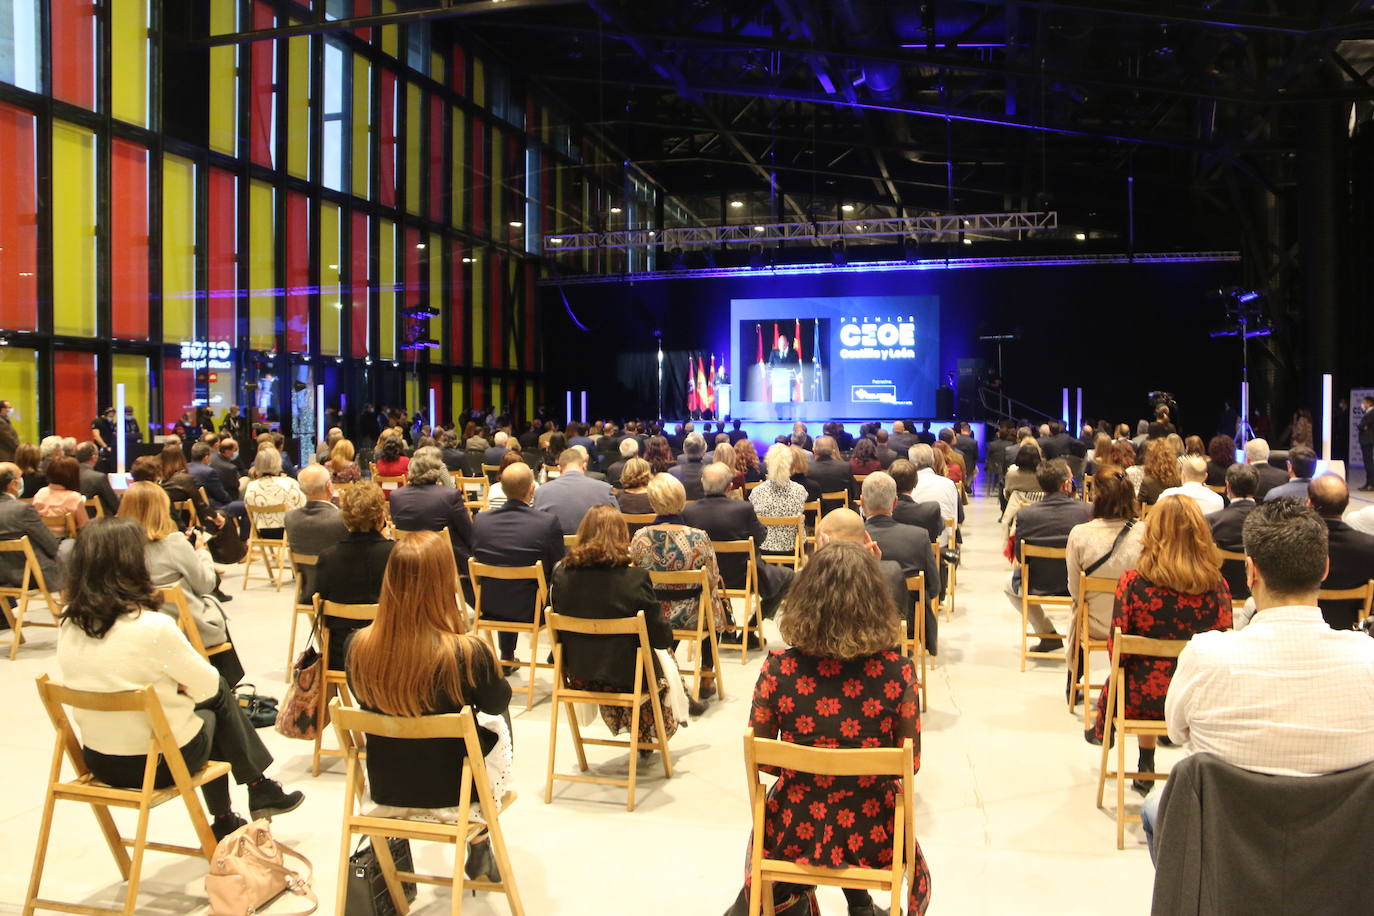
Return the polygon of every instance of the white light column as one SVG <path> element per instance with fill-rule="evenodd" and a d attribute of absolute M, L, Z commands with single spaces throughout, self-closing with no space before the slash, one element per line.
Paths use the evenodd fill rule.
<path fill-rule="evenodd" d="M 325 385 L 323 383 L 316 385 L 316 409 L 317 431 L 317 443 L 325 441 L 327 430 L 325 430 Z"/>
<path fill-rule="evenodd" d="M 1061 418 L 1064 426 L 1067 428 L 1069 424 L 1069 409 L 1070 399 L 1068 386 L 1062 389 L 1062 409 Z"/>
<path fill-rule="evenodd" d="M 1076 419 L 1075 426 L 1072 432 L 1076 437 L 1081 430 L 1083 425 L 1083 389 L 1080 387 L 1076 389 L 1077 394 L 1076 405 Z"/>
<path fill-rule="evenodd" d="M 117 382 L 115 396 L 117 455 L 117 472 L 122 474 L 126 472 L 127 460 L 127 426 L 125 418 L 125 384 Z"/>
<path fill-rule="evenodd" d="M 432 434 L 437 430 L 439 426 L 436 407 L 436 393 L 434 388 L 430 387 L 428 390 L 428 400 L 429 418 Z"/>
<path fill-rule="evenodd" d="M 1323 374 L 1322 379 L 1322 460 L 1329 463 L 1332 459 L 1332 441 L 1331 432 L 1334 424 L 1333 379 L 1331 374 Z"/>

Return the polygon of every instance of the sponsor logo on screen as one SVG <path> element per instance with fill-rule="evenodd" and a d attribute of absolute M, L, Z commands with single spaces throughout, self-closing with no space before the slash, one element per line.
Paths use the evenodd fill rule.
<path fill-rule="evenodd" d="M 851 387 L 851 401 L 855 403 L 872 403 L 897 404 L 896 385 L 856 385 Z"/>
<path fill-rule="evenodd" d="M 841 359 L 869 359 L 876 360 L 911 359 L 915 357 L 915 342 L 916 326 L 913 319 L 871 319 L 845 318 L 839 329 L 839 339 L 842 346 L 839 355 Z"/>

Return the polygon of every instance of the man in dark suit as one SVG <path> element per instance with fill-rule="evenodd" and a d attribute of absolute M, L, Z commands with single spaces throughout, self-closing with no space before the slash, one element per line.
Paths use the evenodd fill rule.
<path fill-rule="evenodd" d="M 852 498 L 854 494 L 854 479 L 848 463 L 838 457 L 838 449 L 836 440 L 829 436 L 822 436 L 814 442 L 814 459 L 809 465 L 806 476 L 819 486 L 822 493 L 845 492 Z"/>
<path fill-rule="evenodd" d="M 818 551 L 831 543 L 842 542 L 855 543 L 870 551 L 878 560 L 882 580 L 888 589 L 909 633 L 913 630 L 911 614 L 911 596 L 906 587 L 904 571 L 900 563 L 895 560 L 884 557 L 880 546 L 865 527 L 863 519 L 854 511 L 845 508 L 831 511 L 816 526 L 816 539 Z M 934 648 L 927 633 L 927 647 L 933 654 Z"/>
<path fill-rule="evenodd" d="M 1073 446 L 1076 442 L 1071 435 L 1064 431 L 1062 424 L 1058 421 L 1050 421 L 1049 426 L 1049 436 L 1038 439 L 1043 459 L 1048 460 L 1067 456 L 1071 454 Z"/>
<path fill-rule="evenodd" d="M 568 448 L 559 455 L 560 475 L 541 486 L 535 493 L 533 503 L 535 509 L 544 511 L 557 519 L 562 534 L 575 534 L 586 512 L 594 505 L 617 505 L 612 487 L 608 483 L 590 478 L 585 473 L 585 456 L 580 449 Z"/>
<path fill-rule="evenodd" d="M 446 468 L 452 473 L 465 475 L 465 451 L 460 442 L 458 432 L 452 429 L 447 429 L 442 432 L 439 438 L 441 456 Z"/>
<path fill-rule="evenodd" d="M 1312 480 L 1317 466 L 1317 456 L 1313 449 L 1300 445 L 1290 449 L 1288 453 L 1288 482 L 1270 489 L 1264 496 L 1265 501 L 1282 498 L 1295 498 L 1300 500 L 1308 497 L 1308 487 Z"/>
<path fill-rule="evenodd" d="M 705 441 L 700 434 L 694 432 L 687 435 L 683 444 L 683 461 L 669 469 L 669 473 L 678 478 L 682 483 L 686 492 L 686 497 L 689 501 L 701 499 L 704 495 L 701 482 L 704 465 Z"/>
<path fill-rule="evenodd" d="M 1244 553 L 1243 532 L 1244 521 L 1257 505 L 1254 495 L 1258 482 L 1258 474 L 1252 465 L 1236 463 L 1229 466 L 1226 473 L 1226 485 L 1230 502 L 1224 509 L 1205 516 L 1211 528 L 1214 541 L 1219 548 L 1227 552 Z M 1224 562 L 1222 572 L 1227 581 L 1234 599 L 1244 599 L 1250 596 L 1244 563 L 1235 561 Z"/>
<path fill-rule="evenodd" d="M 216 452 L 211 456 L 210 466 L 219 475 L 223 491 L 234 499 L 238 498 L 240 492 L 239 485 L 241 473 L 237 460 L 239 448 L 238 442 L 232 438 L 222 437 L 218 444 Z"/>
<path fill-rule="evenodd" d="M 284 521 L 286 533 L 292 552 L 317 557 L 327 549 L 341 542 L 349 533 L 340 511 L 332 502 L 331 474 L 322 464 L 312 464 L 301 470 L 297 481 L 307 500 L 304 506 L 287 511 Z M 315 566 L 302 566 L 299 571 L 302 578 L 300 595 L 307 597 L 315 593 Z"/>
<path fill-rule="evenodd" d="M 825 433 L 835 440 L 836 447 L 841 454 L 847 453 L 853 450 L 855 440 L 854 436 L 846 431 L 841 423 L 830 423 Z"/>
<path fill-rule="evenodd" d="M 237 490 L 232 496 L 225 491 L 222 478 L 210 464 L 212 448 L 204 442 L 197 442 L 192 447 L 188 471 L 199 487 L 204 488 L 210 504 L 214 509 L 221 509 L 227 506 L 237 498 Z"/>
<path fill-rule="evenodd" d="M 881 467 L 885 470 L 889 469 L 893 462 L 907 453 L 904 449 L 900 454 L 891 447 L 890 437 L 887 431 L 880 428 L 875 433 L 876 450 L 875 448 L 875 456 Z"/>
<path fill-rule="evenodd" d="M 1269 491 L 1288 482 L 1290 476 L 1284 471 L 1269 464 L 1270 446 L 1264 438 L 1255 438 L 1246 442 L 1244 451 L 1246 463 L 1255 468 L 1257 475 L 1257 484 L 1255 495 L 1256 501 L 1264 501 Z"/>
<path fill-rule="evenodd" d="M 812 452 L 814 448 L 814 440 L 809 436 L 807 427 L 805 423 L 797 420 L 794 424 L 791 440 L 792 444 L 797 445 L 807 452 Z"/>
<path fill-rule="evenodd" d="M 493 438 L 493 444 L 483 452 L 482 462 L 484 465 L 499 466 L 502 458 L 509 449 L 507 445 L 509 437 L 505 431 L 498 431 Z"/>
<path fill-rule="evenodd" d="M 895 420 L 892 425 L 893 429 L 885 444 L 897 455 L 906 455 L 912 445 L 917 443 L 917 437 L 911 432 L 911 428 L 907 424 L 912 421 Z M 878 438 L 879 452 L 884 442 L 880 431 Z M 879 461 L 883 461 L 880 453 Z"/>
<path fill-rule="evenodd" d="M 702 478 L 703 498 L 686 506 L 683 511 L 683 520 L 688 526 L 704 530 L 712 541 L 753 540 L 756 552 L 756 574 L 763 616 L 771 619 L 791 585 L 794 571 L 780 565 L 766 563 L 758 553 L 766 536 L 766 531 L 749 501 L 726 498 L 725 493 L 734 474 L 724 464 L 712 464 L 705 467 Z M 743 588 L 745 580 L 744 558 L 736 554 L 722 554 L 716 557 L 722 577 L 728 588 Z"/>
<path fill-rule="evenodd" d="M 937 439 L 936 435 L 932 433 L 930 427 L 931 425 L 929 421 L 925 421 L 922 426 L 922 430 L 915 434 L 917 443 L 929 445 L 933 446 Z"/>
<path fill-rule="evenodd" d="M 1349 487 L 1339 476 L 1327 473 L 1313 479 L 1308 487 L 1310 503 L 1327 524 L 1329 569 L 1321 588 L 1332 590 L 1355 588 L 1363 585 L 1374 576 L 1374 536 L 1355 530 L 1341 520 L 1349 502 Z M 1322 616 L 1333 629 L 1346 630 L 1356 626 L 1361 605 L 1360 601 L 1321 601 Z"/>
<path fill-rule="evenodd" d="M 575 423 L 568 425 L 567 444 L 569 448 L 580 445 L 586 450 L 589 456 L 595 453 L 595 443 L 587 434 L 587 428 L 582 424 Z"/>
<path fill-rule="evenodd" d="M 966 472 L 969 478 L 976 476 L 979 457 L 979 449 L 978 444 L 972 433 L 971 425 L 965 421 L 960 421 L 956 426 L 956 436 L 954 446 L 965 456 Z"/>
<path fill-rule="evenodd" d="M 510 465 L 502 471 L 500 482 L 508 501 L 498 509 L 480 512 L 473 524 L 473 558 L 484 564 L 510 567 L 527 566 L 542 562 L 546 583 L 551 579 L 553 568 L 564 557 L 563 534 L 557 516 L 534 509 L 530 504 L 533 492 L 533 471 L 524 462 Z M 506 581 L 493 579 L 482 584 L 482 616 L 503 620 L 529 622 L 533 620 L 536 587 L 533 581 Z M 502 661 L 513 661 L 518 633 L 497 633 Z"/>
<path fill-rule="evenodd" d="M 748 434 L 741 429 L 741 421 L 737 419 L 732 422 L 733 429 L 728 434 L 730 443 L 732 446 L 744 439 L 748 438 Z"/>
<path fill-rule="evenodd" d="M 118 508 L 118 499 L 111 486 L 107 475 L 96 470 L 96 465 L 99 459 L 98 450 L 94 442 L 83 442 L 77 447 L 75 457 L 79 464 L 80 478 L 80 493 L 87 498 L 98 498 L 106 516 L 114 516 Z"/>
<path fill-rule="evenodd" d="M 882 550 L 882 558 L 895 561 L 901 566 L 903 577 L 909 577 L 924 573 L 927 602 L 926 617 L 926 644 L 932 655 L 937 652 L 938 624 L 933 609 L 941 590 L 941 574 L 928 536 L 924 528 L 898 522 L 892 514 L 897 501 L 898 490 L 894 479 L 886 472 L 874 472 L 865 479 L 862 489 L 866 531 Z M 915 630 L 909 601 L 901 605 L 906 613 L 910 632 Z"/>
<path fill-rule="evenodd" d="M 13 540 L 27 536 L 49 591 L 58 591 L 65 587 L 65 565 L 59 560 L 59 545 L 31 504 L 20 502 L 18 496 L 22 486 L 22 476 L 18 466 L 4 461 L 0 466 L 0 540 Z M 25 561 L 21 553 L 0 553 L 0 583 L 13 587 L 22 585 Z M 64 543 L 74 545 L 74 539 L 69 539 Z"/>
<path fill-rule="evenodd" d="M 1017 514 L 1014 524 L 1013 556 L 1019 558 L 1021 542 L 1026 541 L 1034 546 L 1065 547 L 1072 527 L 1091 520 L 1092 506 L 1072 497 L 1073 480 L 1067 465 L 1061 458 L 1042 462 L 1037 469 L 1037 480 L 1045 496 L 1041 501 L 1025 505 Z M 1028 583 L 1022 582 L 1022 569 L 1018 560 L 1005 591 L 1020 616 L 1022 587 L 1029 587 L 1031 595 L 1068 595 L 1067 569 L 1064 564 L 1041 560 L 1032 567 L 1032 580 Z M 1055 633 L 1053 625 L 1039 605 L 1031 601 L 1029 608 L 1029 623 L 1035 633 Z M 1042 652 L 1057 652 L 1063 649 L 1062 639 L 1042 638 L 1031 651 Z"/>
<path fill-rule="evenodd" d="M 1374 397 L 1366 396 L 1362 398 L 1363 412 L 1358 427 L 1358 442 L 1361 452 L 1365 477 L 1364 485 L 1360 489 L 1364 491 L 1374 490 Z"/>
<path fill-rule="evenodd" d="M 931 543 L 937 542 L 944 529 L 944 522 L 940 503 L 932 501 L 915 502 L 910 495 L 916 484 L 918 476 L 916 466 L 904 457 L 893 462 L 888 471 L 895 483 L 899 494 L 892 515 L 898 522 L 919 527 L 926 532 Z"/>
<path fill-rule="evenodd" d="M 13 427 L 10 417 L 13 405 L 7 400 L 0 400 L 0 461 L 7 462 L 12 461 L 15 451 L 20 443 L 17 431 Z"/>
<path fill-rule="evenodd" d="M 798 354 L 790 345 L 790 341 L 787 335 L 783 334 L 778 337 L 776 348 L 769 351 L 768 368 L 783 368 L 796 367 L 800 366 Z"/>

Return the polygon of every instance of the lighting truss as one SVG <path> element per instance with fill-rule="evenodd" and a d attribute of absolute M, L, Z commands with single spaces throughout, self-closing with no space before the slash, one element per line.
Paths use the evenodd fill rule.
<path fill-rule="evenodd" d="M 793 241 L 826 244 L 838 240 L 902 237 L 931 241 L 940 236 L 1009 234 L 1058 228 L 1057 211 L 967 214 L 947 214 L 907 217 L 809 221 L 663 229 L 635 229 L 573 234 L 552 234 L 544 237 L 543 245 L 546 252 L 643 248 L 656 245 L 672 248 L 717 247 L 733 244 L 765 244 Z"/>

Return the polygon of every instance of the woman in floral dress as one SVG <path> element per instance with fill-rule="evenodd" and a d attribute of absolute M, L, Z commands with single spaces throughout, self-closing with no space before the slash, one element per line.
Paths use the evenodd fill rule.
<path fill-rule="evenodd" d="M 1140 557 L 1135 569 L 1125 572 L 1118 581 L 1110 634 L 1120 627 L 1123 634 L 1170 640 L 1185 640 L 1199 632 L 1232 627 L 1231 593 L 1221 571 L 1221 560 L 1208 525 L 1193 499 L 1172 495 L 1160 501 L 1146 520 Z M 1127 656 L 1123 661 L 1126 718 L 1163 721 L 1167 693 L 1177 660 Z M 1139 772 L 1154 773 L 1155 736 L 1139 736 Z M 1100 744 L 1104 736 L 1107 690 L 1099 693 L 1097 719 L 1090 742 Z M 1142 794 L 1149 794 L 1154 781 L 1134 780 L 1131 786 Z M 1108 652 L 1113 650 L 1113 638 L 1108 639 Z"/>
<path fill-rule="evenodd" d="M 765 660 L 754 692 L 751 721 L 755 736 L 822 748 L 898 747 L 909 737 L 915 745 L 915 771 L 920 767 L 920 725 L 914 664 L 896 649 L 901 636 L 901 619 L 888 591 L 873 584 L 882 580 L 876 559 L 860 545 L 838 542 L 821 547 L 797 576 L 778 626 L 791 649 L 771 652 Z M 893 818 L 901 783 L 893 778 L 819 776 L 783 770 L 768 794 L 764 819 L 763 855 L 812 866 L 883 868 L 891 865 Z M 819 916 L 813 887 L 779 883 L 772 890 L 778 916 Z M 908 863 L 909 896 L 907 913 L 924 914 L 930 899 L 930 874 L 917 842 L 913 861 Z M 867 891 L 844 889 L 850 916 L 886 916 L 888 911 L 877 906 Z M 751 889 L 746 856 L 746 884 L 726 916 L 747 914 Z"/>

